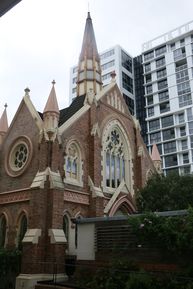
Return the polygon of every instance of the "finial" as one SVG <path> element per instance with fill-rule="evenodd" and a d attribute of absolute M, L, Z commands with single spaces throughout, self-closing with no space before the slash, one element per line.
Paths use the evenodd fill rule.
<path fill-rule="evenodd" d="M 55 79 L 54 81 L 53 79 L 52 84 L 55 85 L 56 81 L 55 83 Z"/>
<path fill-rule="evenodd" d="M 8 106 L 6 102 L 4 106 L 5 108 L 5 110 Z"/>
<path fill-rule="evenodd" d="M 114 71 L 112 71 L 111 74 L 111 81 L 114 82 L 117 80 L 115 79 L 116 77 L 116 72 Z"/>
<path fill-rule="evenodd" d="M 27 87 L 28 88 L 24 89 L 25 92 L 25 96 L 29 96 L 30 89 Z"/>

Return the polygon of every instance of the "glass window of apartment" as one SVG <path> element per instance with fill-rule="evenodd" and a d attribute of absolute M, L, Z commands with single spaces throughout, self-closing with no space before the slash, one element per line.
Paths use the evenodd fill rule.
<path fill-rule="evenodd" d="M 134 115 L 134 100 L 127 96 L 128 95 L 123 94 L 123 96 L 128 107 L 131 114 Z"/>
<path fill-rule="evenodd" d="M 131 93 L 133 93 L 133 82 L 132 78 L 131 78 L 126 74 L 123 72 L 122 73 L 122 80 L 123 88 L 124 88 Z"/>
<path fill-rule="evenodd" d="M 190 136 L 190 140 L 191 148 L 193 148 L 193 136 Z M 192 150 L 192 154 L 193 156 L 193 152 Z"/>
<path fill-rule="evenodd" d="M 184 59 L 183 59 L 175 63 L 175 68 L 176 72 L 186 69 L 187 69 L 187 62 L 186 58 Z"/>
<path fill-rule="evenodd" d="M 158 68 L 165 65 L 165 57 L 163 57 L 161 58 L 156 60 L 156 68 Z"/>
<path fill-rule="evenodd" d="M 160 123 L 159 119 L 154 119 L 156 120 L 149 121 L 149 131 L 151 131 L 156 130 L 160 128 Z"/>
<path fill-rule="evenodd" d="M 110 50 L 100 55 L 100 59 L 102 60 L 113 55 L 114 55 L 114 49 Z"/>
<path fill-rule="evenodd" d="M 168 86 L 167 81 L 167 79 L 163 79 L 165 80 L 162 80 L 157 83 L 158 85 L 158 90 L 160 90 L 166 88 Z"/>
<path fill-rule="evenodd" d="M 185 140 L 181 140 L 181 149 L 184 150 L 188 149 L 187 140 L 186 138 Z"/>
<path fill-rule="evenodd" d="M 147 103 L 147 105 L 149 105 L 153 104 L 153 95 L 149 95 L 146 97 Z"/>
<path fill-rule="evenodd" d="M 180 135 L 181 137 L 186 136 L 186 127 L 184 126 L 182 127 L 180 127 Z"/>
<path fill-rule="evenodd" d="M 170 105 L 169 101 L 162 103 L 158 106 L 160 106 L 160 113 L 164 113 L 168 111 L 170 111 Z"/>
<path fill-rule="evenodd" d="M 152 90 L 152 85 L 147 85 L 146 88 L 146 94 L 148 94 L 152 93 L 153 89 Z"/>
<path fill-rule="evenodd" d="M 184 123 L 185 119 L 184 118 L 184 113 L 180 113 L 179 115 L 178 113 L 178 123 Z"/>
<path fill-rule="evenodd" d="M 74 77 L 72 81 L 73 83 L 73 84 L 77 82 L 77 77 Z"/>
<path fill-rule="evenodd" d="M 191 36 L 191 42 L 193 42 L 193 33 Z"/>
<path fill-rule="evenodd" d="M 191 92 L 190 91 L 190 85 L 188 80 L 187 82 L 181 83 L 177 85 L 178 95 L 182 95 L 183 94 Z"/>
<path fill-rule="evenodd" d="M 164 101 L 169 99 L 169 94 L 168 90 L 166 90 L 158 93 L 159 101 L 160 102 Z"/>
<path fill-rule="evenodd" d="M 150 51 L 144 54 L 144 61 L 146 61 L 150 59 L 154 58 L 154 51 L 152 51 L 154 50 Z"/>
<path fill-rule="evenodd" d="M 157 71 L 157 79 L 161 78 L 166 76 L 166 68 L 162 69 Z"/>
<path fill-rule="evenodd" d="M 111 61 L 110 61 L 102 65 L 101 66 L 102 71 L 107 69 L 115 65 L 115 61 L 113 60 Z"/>
<path fill-rule="evenodd" d="M 190 174 L 190 166 L 184 166 L 186 167 L 181 167 L 181 173 L 182 175 L 186 175 Z"/>
<path fill-rule="evenodd" d="M 158 56 L 165 53 L 166 51 L 166 45 L 164 45 L 160 47 L 156 49 L 155 48 L 155 52 L 156 56 Z"/>
<path fill-rule="evenodd" d="M 163 127 L 168 127 L 173 125 L 174 123 L 173 119 L 173 115 L 171 115 L 161 118 L 162 127 L 165 128 Z"/>
<path fill-rule="evenodd" d="M 172 129 L 163 130 L 162 135 L 163 133 L 163 138 L 164 142 L 166 140 L 174 139 L 175 137 L 175 133 L 174 128 L 170 128 Z"/>
<path fill-rule="evenodd" d="M 156 132 L 151 134 L 150 135 L 150 143 L 156 143 L 161 141 L 161 133 L 160 132 Z"/>
<path fill-rule="evenodd" d="M 107 79 L 111 78 L 111 74 L 112 72 L 105 74 L 102 76 L 102 80 L 105 81 Z"/>
<path fill-rule="evenodd" d="M 175 48 L 175 43 L 174 43 L 170 44 L 171 51 L 172 50 L 176 49 Z"/>
<path fill-rule="evenodd" d="M 185 164 L 189 163 L 189 154 L 188 153 L 184 153 L 182 154 L 183 158 L 183 164 Z"/>
<path fill-rule="evenodd" d="M 180 47 L 182 48 L 177 49 L 173 52 L 174 60 L 175 61 L 179 60 L 186 57 L 185 47 Z"/>
<path fill-rule="evenodd" d="M 151 70 L 151 63 L 147 63 L 146 65 L 145 63 L 145 73 L 152 71 Z"/>
<path fill-rule="evenodd" d="M 72 89 L 72 93 L 75 93 L 77 89 L 76 87 Z"/>
<path fill-rule="evenodd" d="M 192 136 L 193 132 L 193 122 L 189 122 L 188 124 L 189 128 L 189 134 L 191 134 Z"/>
<path fill-rule="evenodd" d="M 186 94 L 179 96 L 179 107 L 182 107 L 187 106 L 192 104 L 192 99 L 191 94 Z"/>
<path fill-rule="evenodd" d="M 193 120 L 192 108 L 188 108 L 187 111 L 187 117 L 188 121 Z"/>
<path fill-rule="evenodd" d="M 185 39 L 184 38 L 180 40 L 180 45 L 183 46 L 185 45 Z"/>
<path fill-rule="evenodd" d="M 182 70 L 182 71 L 176 73 L 176 82 L 179 83 L 189 80 L 188 72 L 187 68 L 186 70 Z"/>
<path fill-rule="evenodd" d="M 165 156 L 165 166 L 168 167 L 174 166 L 178 165 L 177 158 L 177 154 L 172 154 L 174 155 Z"/>
<path fill-rule="evenodd" d="M 150 117 L 154 115 L 154 107 L 149 107 L 148 110 L 148 117 Z"/>
<path fill-rule="evenodd" d="M 73 68 L 73 73 L 76 73 L 78 70 L 78 66 L 77 66 Z"/>
<path fill-rule="evenodd" d="M 121 56 L 122 62 L 122 66 L 132 73 L 132 58 L 128 55 L 122 50 L 121 51 Z"/>
<path fill-rule="evenodd" d="M 146 83 L 153 81 L 152 80 L 151 74 L 147 74 L 145 77 Z"/>
<path fill-rule="evenodd" d="M 176 152 L 176 143 L 177 142 L 174 141 L 170 142 L 164 143 L 164 152 L 165 154 L 169 153 Z"/>

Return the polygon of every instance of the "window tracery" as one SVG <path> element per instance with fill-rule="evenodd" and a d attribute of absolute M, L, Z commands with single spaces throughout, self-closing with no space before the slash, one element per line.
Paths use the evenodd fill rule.
<path fill-rule="evenodd" d="M 124 129 L 121 124 L 118 120 L 112 120 L 108 122 L 103 131 L 102 144 L 103 149 L 102 150 L 102 168 L 103 166 L 102 175 L 102 185 L 104 192 L 111 193 L 115 192 L 123 180 L 126 187 L 122 188 L 123 192 L 129 192 L 133 195 L 133 170 L 132 153 L 129 140 L 125 130 Z"/>
<path fill-rule="evenodd" d="M 108 187 L 117 188 L 122 180 L 123 179 L 125 179 L 125 160 L 124 149 L 124 145 L 119 132 L 116 128 L 113 128 L 108 135 L 106 139 L 106 146 L 105 150 L 106 154 L 106 186 Z"/>

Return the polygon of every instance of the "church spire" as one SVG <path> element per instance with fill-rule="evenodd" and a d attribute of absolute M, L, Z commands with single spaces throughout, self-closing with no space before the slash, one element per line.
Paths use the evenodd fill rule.
<path fill-rule="evenodd" d="M 44 127 L 49 131 L 55 130 L 58 126 L 59 114 L 59 109 L 56 94 L 54 84 L 55 86 L 55 81 L 53 81 L 52 84 L 52 88 L 50 93 L 43 113 Z"/>
<path fill-rule="evenodd" d="M 5 108 L 3 113 L 0 119 L 0 144 L 1 144 L 6 133 L 8 129 L 8 125 L 7 114 L 6 110 L 7 106 L 7 104 L 5 104 Z"/>
<path fill-rule="evenodd" d="M 77 86 L 77 96 L 83 95 L 89 93 L 87 92 L 93 91 L 94 94 L 97 94 L 102 88 L 102 86 L 100 60 L 99 54 L 97 48 L 94 31 L 92 21 L 90 14 L 90 12 L 88 12 L 88 16 L 87 16 L 83 39 L 82 47 L 79 59 L 78 69 Z"/>

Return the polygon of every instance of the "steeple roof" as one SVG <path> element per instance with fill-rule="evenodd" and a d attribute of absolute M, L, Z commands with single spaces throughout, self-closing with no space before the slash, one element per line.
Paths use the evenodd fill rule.
<path fill-rule="evenodd" d="M 55 81 L 52 82 L 53 85 L 49 96 L 43 113 L 50 112 L 54 112 L 59 114 L 59 110 L 56 94 L 54 85 L 55 83 Z"/>
<path fill-rule="evenodd" d="M 156 144 L 154 143 L 152 148 L 152 152 L 151 157 L 153 161 L 161 161 L 161 158 Z"/>
<path fill-rule="evenodd" d="M 3 113 L 0 119 L 0 132 L 7 132 L 8 128 L 7 111 L 6 113 L 6 110 L 7 104 L 5 104 L 5 108 Z"/>
<path fill-rule="evenodd" d="M 99 56 L 96 43 L 94 31 L 92 23 L 92 20 L 90 16 L 90 12 L 88 12 L 88 16 L 87 17 L 86 22 L 83 39 L 82 47 L 79 60 L 81 61 L 85 59 L 84 58 L 86 55 L 87 59 L 92 59 L 94 55 L 95 57 L 96 58 L 94 59 L 99 60 Z"/>

